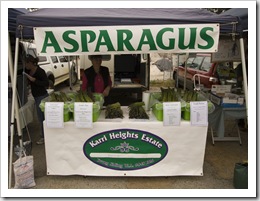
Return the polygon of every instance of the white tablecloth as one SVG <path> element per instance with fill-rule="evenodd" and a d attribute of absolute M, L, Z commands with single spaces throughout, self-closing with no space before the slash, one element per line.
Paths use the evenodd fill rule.
<path fill-rule="evenodd" d="M 224 138 L 225 130 L 225 122 L 227 119 L 231 119 L 235 120 L 238 119 L 242 119 L 246 118 L 246 109 L 245 107 L 231 108 L 224 108 L 220 106 L 216 105 L 215 104 L 215 109 L 213 113 L 209 114 L 209 118 L 208 118 L 210 126 L 216 131 L 217 137 L 222 138 Z"/>
<path fill-rule="evenodd" d="M 93 128 L 76 128 L 75 123 L 71 121 L 64 123 L 64 128 L 47 128 L 44 121 L 45 144 L 47 167 L 47 175 L 80 175 L 103 176 L 166 176 L 187 175 L 202 176 L 207 133 L 208 126 L 191 126 L 190 121 L 182 121 L 180 126 L 163 126 L 163 122 L 157 121 L 152 113 L 149 120 L 142 120 L 128 119 L 128 114 L 124 112 L 124 119 L 105 119 L 103 110 L 98 121 L 93 124 Z M 110 162 L 106 162 L 102 157 L 99 161 L 105 162 L 101 165 L 97 164 L 84 155 L 84 146 L 95 136 L 103 136 L 107 133 L 116 133 L 128 129 L 138 133 L 149 133 L 153 136 L 158 137 L 167 144 L 167 153 L 163 159 L 155 164 L 145 168 L 129 170 L 121 169 L 121 170 L 108 168 Z M 143 144 L 140 145 L 140 141 L 136 140 L 136 143 L 122 138 L 121 143 L 131 145 L 132 149 L 141 150 Z M 107 146 L 105 152 L 110 152 L 117 146 L 111 146 L 112 141 L 107 134 L 106 138 L 100 145 L 104 142 Z M 127 156 L 124 163 L 128 166 L 134 166 L 138 164 L 128 162 Z M 113 165 L 117 164 L 113 161 Z"/>
<path fill-rule="evenodd" d="M 28 99 L 28 101 L 23 107 L 19 108 L 20 122 L 21 128 L 23 128 L 27 125 L 33 121 L 34 116 L 34 112 L 36 112 L 35 103 L 34 98 L 31 96 L 29 96 Z"/>

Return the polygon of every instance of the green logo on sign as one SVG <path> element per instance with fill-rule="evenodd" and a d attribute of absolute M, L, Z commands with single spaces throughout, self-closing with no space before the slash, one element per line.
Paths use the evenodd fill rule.
<path fill-rule="evenodd" d="M 162 160 L 166 155 L 168 151 L 168 147 L 165 141 L 159 137 L 155 135 L 145 131 L 129 129 L 119 129 L 117 130 L 112 130 L 100 133 L 88 139 L 83 146 L 83 150 L 86 157 L 90 160 L 98 165 L 111 169 L 120 170 L 132 170 L 146 168 L 155 164 Z"/>

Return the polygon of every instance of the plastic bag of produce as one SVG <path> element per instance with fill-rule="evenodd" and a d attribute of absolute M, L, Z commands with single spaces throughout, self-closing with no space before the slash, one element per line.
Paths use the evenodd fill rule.
<path fill-rule="evenodd" d="M 34 166 L 33 156 L 27 156 L 24 151 L 24 156 L 19 157 L 13 164 L 14 173 L 15 179 L 15 184 L 14 188 L 17 189 L 22 189 L 34 187 L 36 185 L 34 177 L 34 169 L 33 164 Z"/>

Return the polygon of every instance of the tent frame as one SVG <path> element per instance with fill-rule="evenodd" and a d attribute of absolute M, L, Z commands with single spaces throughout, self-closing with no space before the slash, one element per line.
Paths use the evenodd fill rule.
<path fill-rule="evenodd" d="M 22 132 L 20 122 L 19 109 L 17 97 L 17 92 L 16 88 L 17 82 L 17 68 L 18 62 L 19 42 L 19 38 L 16 38 L 15 51 L 14 66 L 13 63 L 11 49 L 10 37 L 8 33 L 8 41 L 9 45 L 8 52 L 8 64 L 10 72 L 11 79 L 12 85 L 12 101 L 11 120 L 11 132 L 10 137 L 11 141 L 10 142 L 10 151 L 9 170 L 9 188 L 11 188 L 12 175 L 12 171 L 13 151 L 13 143 L 14 129 L 14 125 L 15 121 L 14 116 L 16 119 L 17 129 L 19 138 L 20 148 L 24 147 L 23 146 L 22 137 Z"/>

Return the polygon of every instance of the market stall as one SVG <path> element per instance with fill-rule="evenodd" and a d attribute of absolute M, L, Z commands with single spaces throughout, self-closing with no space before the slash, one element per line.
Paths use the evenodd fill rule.
<path fill-rule="evenodd" d="M 35 12 L 23 15 L 18 18 L 19 33 L 25 37 L 34 37 L 39 55 L 50 54 L 63 55 L 132 53 L 169 52 L 173 53 L 202 52 L 217 52 L 219 33 L 241 32 L 237 17 L 230 16 L 221 17 L 201 9 L 182 9 L 178 8 L 160 9 L 92 9 L 83 8 L 81 9 L 41 9 Z M 192 124 L 188 121 L 181 121 L 178 126 L 167 126 L 152 117 L 146 121 L 130 121 L 127 117 L 119 121 L 111 121 L 103 119 L 101 111 L 101 115 L 97 122 L 93 123 L 93 128 L 83 129 L 76 128 L 73 122 L 64 122 L 64 128 L 54 128 L 44 127 L 46 138 L 45 142 L 48 174 L 66 175 L 77 174 L 103 176 L 101 175 L 130 176 L 195 175 L 203 175 L 203 163 L 207 130 L 207 123 L 202 126 Z M 133 137 L 130 142 L 133 149 L 141 147 L 141 143 L 146 144 L 152 143 L 151 148 L 157 147 L 162 152 L 148 153 L 143 151 L 141 156 L 142 160 L 135 155 L 130 155 L 130 158 L 138 158 L 137 162 L 126 162 L 121 159 L 122 155 L 111 155 L 107 152 L 100 154 L 88 155 L 92 148 L 96 147 L 95 143 L 108 141 L 112 131 L 131 132 Z M 128 146 L 128 143 L 123 144 L 122 138 L 115 146 Z M 109 161 L 100 159 L 95 160 L 92 158 L 105 158 Z M 124 163 L 115 162 L 115 157 L 119 161 Z M 131 168 L 138 169 L 132 172 Z M 144 160 L 146 156 L 149 160 Z"/>

